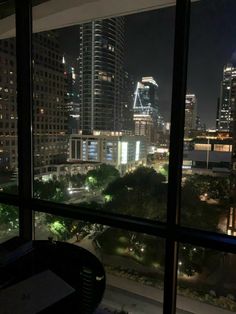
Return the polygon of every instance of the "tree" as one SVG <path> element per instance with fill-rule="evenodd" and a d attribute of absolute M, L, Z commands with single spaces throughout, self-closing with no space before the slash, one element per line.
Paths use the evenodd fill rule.
<path fill-rule="evenodd" d="M 7 233 L 18 228 L 19 226 L 19 213 L 18 208 L 10 205 L 0 204 L 0 230 L 5 233 Z"/>
<path fill-rule="evenodd" d="M 66 241 L 67 240 L 73 237 L 78 231 L 78 221 L 73 219 L 64 217 L 47 214 L 45 217 L 45 223 L 50 231 L 56 238 L 58 240 Z"/>
<path fill-rule="evenodd" d="M 39 180 L 35 180 L 34 183 L 34 197 L 36 198 L 53 201 L 56 202 L 63 202 L 69 199 L 67 191 L 67 186 L 66 182 L 60 181 L 54 179 L 46 182 L 41 181 Z"/>
<path fill-rule="evenodd" d="M 162 175 L 157 173 L 153 168 L 143 167 L 139 167 L 134 172 L 126 174 L 124 177 L 116 179 L 116 180 L 109 184 L 103 193 L 105 196 L 109 196 L 105 208 L 114 212 L 117 212 L 149 218 L 154 218 L 163 219 L 165 214 L 166 200 L 166 190 L 165 177 Z"/>
<path fill-rule="evenodd" d="M 192 179 L 188 181 L 186 181 L 182 189 L 181 202 L 181 223 L 189 227 L 195 227 L 207 230 L 218 231 L 218 227 L 219 220 L 222 210 L 218 205 L 212 204 L 207 203 L 200 200 L 200 194 L 192 183 Z"/>
<path fill-rule="evenodd" d="M 87 175 L 86 176 L 86 185 L 90 187 L 92 189 L 102 189 L 106 188 L 107 185 L 116 179 L 120 177 L 119 171 L 114 167 L 110 165 L 102 164 L 96 169 L 88 171 Z"/>
<path fill-rule="evenodd" d="M 189 276 L 193 276 L 196 273 L 201 273 L 204 267 L 205 259 L 205 248 L 193 247 L 192 245 L 186 244 L 185 245 L 181 245 L 179 249 L 179 271 Z"/>
<path fill-rule="evenodd" d="M 169 165 L 168 164 L 164 164 L 161 168 L 160 166 L 159 172 L 162 174 L 168 179 L 168 177 Z"/>
<path fill-rule="evenodd" d="M 86 176 L 81 174 L 78 174 L 70 176 L 69 181 L 71 183 L 72 187 L 80 187 L 84 186 L 86 178 Z"/>
<path fill-rule="evenodd" d="M 230 181 L 228 177 L 218 177 L 207 175 L 201 175 L 195 174 L 186 178 L 186 183 L 192 185 L 192 187 L 196 192 L 198 195 L 202 195 L 207 194 L 208 198 L 217 199 L 224 202 L 229 198 L 230 188 Z"/>

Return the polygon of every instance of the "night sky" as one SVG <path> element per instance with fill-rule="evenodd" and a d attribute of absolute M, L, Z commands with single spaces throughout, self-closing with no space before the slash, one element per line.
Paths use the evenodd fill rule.
<path fill-rule="evenodd" d="M 188 85 L 187 89 L 189 93 L 195 93 L 198 100 L 198 112 L 203 123 L 206 123 L 207 127 L 215 127 L 216 110 L 217 98 L 220 92 L 220 82 L 222 78 L 223 66 L 229 62 L 236 64 L 236 0 L 203 0 L 192 4 L 191 20 L 188 76 Z M 161 112 L 167 121 L 170 120 L 170 110 L 172 77 L 173 57 L 174 35 L 174 23 L 175 7 L 131 15 L 126 17 L 126 33 L 125 66 L 128 71 L 135 79 L 139 79 L 143 76 L 153 76 L 159 85 L 159 97 Z M 60 31 L 60 39 L 62 47 L 65 53 L 73 57 L 77 57 L 79 53 L 79 28 L 75 26 Z"/>

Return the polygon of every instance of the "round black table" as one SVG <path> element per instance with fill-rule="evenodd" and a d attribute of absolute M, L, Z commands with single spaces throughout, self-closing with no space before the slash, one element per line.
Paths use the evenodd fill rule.
<path fill-rule="evenodd" d="M 39 313 L 45 313 L 88 314 L 93 313 L 102 299 L 105 288 L 105 272 L 103 266 L 97 257 L 85 249 L 75 245 L 63 242 L 37 241 L 33 241 L 33 250 L 14 262 L 4 267 L 4 271 L 11 275 L 13 279 L 11 282 L 12 285 L 33 275 L 49 269 L 61 278 L 73 288 L 76 291 Z"/>

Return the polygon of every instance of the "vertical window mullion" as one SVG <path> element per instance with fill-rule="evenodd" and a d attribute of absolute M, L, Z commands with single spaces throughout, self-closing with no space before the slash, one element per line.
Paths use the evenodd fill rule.
<path fill-rule="evenodd" d="M 32 212 L 31 208 L 32 188 L 33 170 L 32 159 L 32 43 L 31 39 L 32 35 L 32 15 L 31 0 L 23 0 L 21 1 L 15 1 L 16 11 L 16 49 L 17 71 L 17 103 L 18 125 L 18 162 L 19 184 L 19 220 L 20 236 L 26 239 L 32 239 Z"/>
<path fill-rule="evenodd" d="M 179 222 L 180 216 L 180 198 L 181 190 L 182 168 L 183 146 L 185 115 L 185 97 L 186 91 L 187 69 L 188 42 L 190 11 L 191 1 L 189 0 L 176 0 L 176 7 L 175 34 L 174 59 L 172 95 L 171 120 L 170 147 L 169 167 L 168 190 L 167 213 L 167 235 L 166 244 L 165 267 L 164 292 L 164 303 L 163 314 L 174 314 L 176 310 L 176 297 L 177 275 L 178 253 L 178 244 L 175 237 L 176 226 Z"/>

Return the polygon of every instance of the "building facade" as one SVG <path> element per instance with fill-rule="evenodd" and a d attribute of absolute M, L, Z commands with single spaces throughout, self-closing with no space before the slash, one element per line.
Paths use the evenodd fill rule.
<path fill-rule="evenodd" d="M 155 143 L 157 139 L 157 134 L 158 126 L 162 123 L 160 113 L 158 99 L 158 85 L 153 77 L 143 77 L 141 81 L 137 83 L 134 98 L 134 103 L 133 107 L 134 113 L 135 135 L 143 135 L 147 137 L 148 143 Z"/>
<path fill-rule="evenodd" d="M 0 43 L 0 169 L 13 170 L 17 167 L 17 121 L 16 90 L 16 68 L 15 45 L 15 39 L 10 39 L 6 40 L 1 40 Z"/>
<path fill-rule="evenodd" d="M 122 90 L 121 109 L 122 107 L 121 114 L 122 132 L 129 132 L 134 133 L 134 129 L 133 108 L 133 99 L 135 87 L 135 83 L 131 75 L 126 71 L 124 71 L 124 73 Z"/>
<path fill-rule="evenodd" d="M 33 49 L 34 53 L 33 66 L 33 75 L 34 85 L 33 98 L 34 104 L 33 111 L 34 159 L 34 167 L 66 162 L 67 157 L 68 145 L 68 138 L 67 134 L 68 124 L 68 115 L 65 103 L 65 97 L 66 87 L 64 73 L 64 66 L 62 62 L 62 55 L 60 51 L 57 36 L 52 32 L 34 34 L 33 41 Z M 15 170 L 17 166 L 17 110 L 16 87 L 15 39 L 0 40 L 0 66 L 2 75 L 0 75 L 0 121 L 0 151 L 0 167 L 9 170 Z M 23 106 L 23 104 L 18 104 L 18 106 Z"/>
<path fill-rule="evenodd" d="M 193 131 L 197 129 L 197 99 L 195 95 L 196 94 L 188 94 L 186 95 L 185 106 L 185 137 L 187 137 L 191 136 L 191 131 Z"/>
<path fill-rule="evenodd" d="M 65 66 L 65 72 L 64 72 L 66 80 L 66 100 L 65 98 L 66 105 L 68 112 L 68 133 L 71 134 L 75 133 L 79 133 L 80 129 L 80 108 L 79 87 L 78 62 L 78 60 L 74 61 L 75 60 L 71 61 L 70 62 L 69 57 L 63 57 L 63 62 Z"/>
<path fill-rule="evenodd" d="M 81 127 L 84 134 L 92 134 L 94 130 L 113 131 L 120 131 L 122 128 L 121 122 L 122 108 L 121 104 L 122 92 L 122 87 L 124 75 L 123 65 L 124 59 L 124 17 L 119 17 L 82 24 L 80 28 L 80 42 L 79 71 L 80 79 L 79 88 L 81 108 Z"/>
<path fill-rule="evenodd" d="M 67 158 L 68 144 L 68 138 L 67 134 L 68 130 L 68 111 L 65 104 L 66 84 L 65 79 L 63 59 L 62 53 L 59 46 L 58 38 L 55 32 L 42 33 L 34 34 L 33 40 L 34 54 L 34 149 L 35 153 L 34 158 L 34 166 L 41 166 L 65 162 Z"/>
<path fill-rule="evenodd" d="M 69 147 L 69 157 L 68 161 L 73 163 L 77 161 L 85 163 L 89 162 L 92 163 L 103 163 L 113 165 L 123 174 L 128 171 L 134 170 L 138 165 L 146 165 L 146 160 L 147 150 L 145 137 L 130 135 L 124 135 L 120 132 L 94 132 L 94 135 L 76 135 L 74 134 L 70 136 Z"/>
<path fill-rule="evenodd" d="M 233 140 L 229 133 L 230 132 L 206 132 L 201 135 L 197 136 L 192 139 L 186 139 L 184 143 L 183 166 L 183 170 L 190 170 L 194 173 L 203 174 L 214 174 L 229 175 L 231 167 L 231 161 L 233 145 Z"/>
<path fill-rule="evenodd" d="M 220 131 L 232 131 L 233 111 L 235 110 L 236 92 L 236 68 L 234 67 L 230 64 L 229 64 L 224 67 L 223 72 L 223 78 L 221 84 L 220 97 L 218 103 L 218 109 L 216 123 L 216 129 Z"/>

